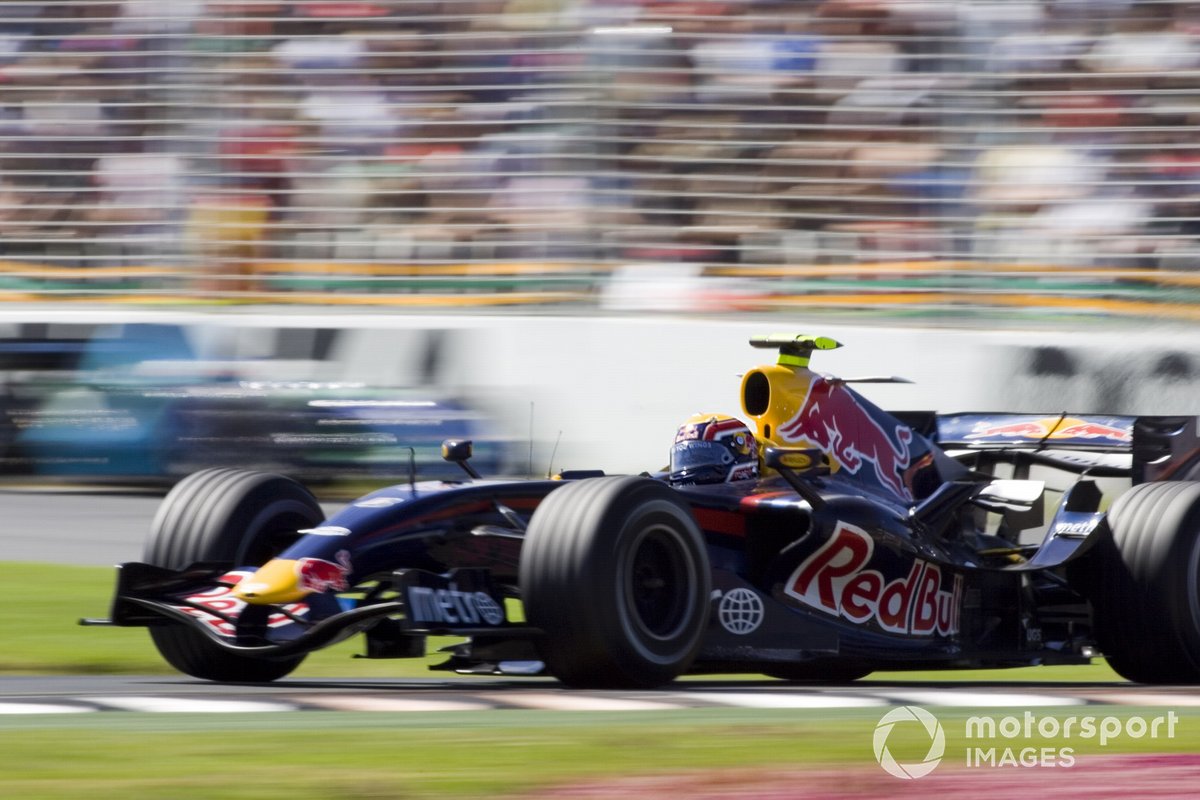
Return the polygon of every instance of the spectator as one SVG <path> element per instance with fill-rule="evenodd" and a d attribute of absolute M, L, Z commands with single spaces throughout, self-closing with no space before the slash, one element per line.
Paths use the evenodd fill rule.
<path fill-rule="evenodd" d="M 665 256 L 704 264 L 762 260 L 871 261 L 887 256 L 1016 258 L 1068 265 L 1151 263 L 1160 249 L 1177 260 L 1198 235 L 1191 145 L 1200 23 L 1193 4 L 1139 0 L 791 0 L 510 0 L 337 2 L 69 1 L 51 4 L 0 3 L 0 162 L 6 171 L 3 247 L 63 264 L 160 258 L 243 276 L 222 286 L 252 286 L 256 268 L 304 253 L 329 259 L 446 261 L 459 258 L 621 260 Z"/>

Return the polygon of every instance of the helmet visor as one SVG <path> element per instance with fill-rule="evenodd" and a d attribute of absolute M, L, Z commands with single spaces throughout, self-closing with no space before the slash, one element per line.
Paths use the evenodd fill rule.
<path fill-rule="evenodd" d="M 670 459 L 670 472 L 676 472 L 700 467 L 713 466 L 724 467 L 730 465 L 734 460 L 733 455 L 727 447 L 716 442 L 700 441 L 691 440 L 679 443 L 672 447 Z"/>

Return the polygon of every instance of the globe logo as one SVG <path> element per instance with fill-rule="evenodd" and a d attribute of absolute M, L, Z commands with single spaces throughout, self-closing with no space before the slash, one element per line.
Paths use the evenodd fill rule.
<path fill-rule="evenodd" d="M 475 607 L 481 618 L 489 625 L 498 625 L 502 623 L 504 619 L 504 614 L 503 610 L 490 595 L 484 592 L 475 592 L 473 598 Z"/>
<path fill-rule="evenodd" d="M 755 592 L 744 588 L 736 588 L 722 595 L 718 608 L 718 618 L 722 626 L 732 634 L 745 635 L 753 632 L 761 625 L 765 614 L 763 602 Z"/>
<path fill-rule="evenodd" d="M 880 720 L 875 729 L 873 741 L 874 753 L 877 761 L 884 770 L 895 777 L 907 780 L 921 778 L 934 770 L 942 759 L 945 749 L 945 736 L 943 728 L 937 718 L 925 709 L 913 706 L 902 706 L 888 711 Z M 929 749 L 922 760 L 909 763 L 900 763 L 894 757 L 888 747 L 888 739 L 897 723 L 915 722 L 919 724 L 930 741 Z"/>

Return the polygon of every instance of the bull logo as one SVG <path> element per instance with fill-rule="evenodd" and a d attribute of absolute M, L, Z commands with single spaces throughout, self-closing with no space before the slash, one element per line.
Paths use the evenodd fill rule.
<path fill-rule="evenodd" d="M 352 569 L 349 551 L 340 549 L 336 555 L 337 563 L 313 557 L 302 558 L 297 561 L 298 588 L 311 592 L 344 591 L 349 588 L 348 576 Z"/>
<path fill-rule="evenodd" d="M 900 477 L 911 462 L 909 445 L 913 437 L 912 431 L 903 425 L 885 426 L 879 422 L 856 394 L 840 383 L 817 378 L 810 382 L 808 391 L 797 413 L 777 430 L 784 442 L 807 442 L 815 445 L 830 456 L 831 460 L 851 474 L 857 475 L 865 463 L 871 463 L 878 482 L 898 497 L 910 502 L 913 496 Z"/>

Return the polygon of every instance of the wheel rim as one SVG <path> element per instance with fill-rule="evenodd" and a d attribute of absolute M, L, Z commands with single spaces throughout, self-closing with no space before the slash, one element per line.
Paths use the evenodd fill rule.
<path fill-rule="evenodd" d="M 659 524 L 643 530 L 629 549 L 623 583 L 625 604 L 630 618 L 639 634 L 652 640 L 666 641 L 676 637 L 692 618 L 695 601 L 692 594 L 695 583 L 695 565 L 690 553 L 676 530 Z"/>

